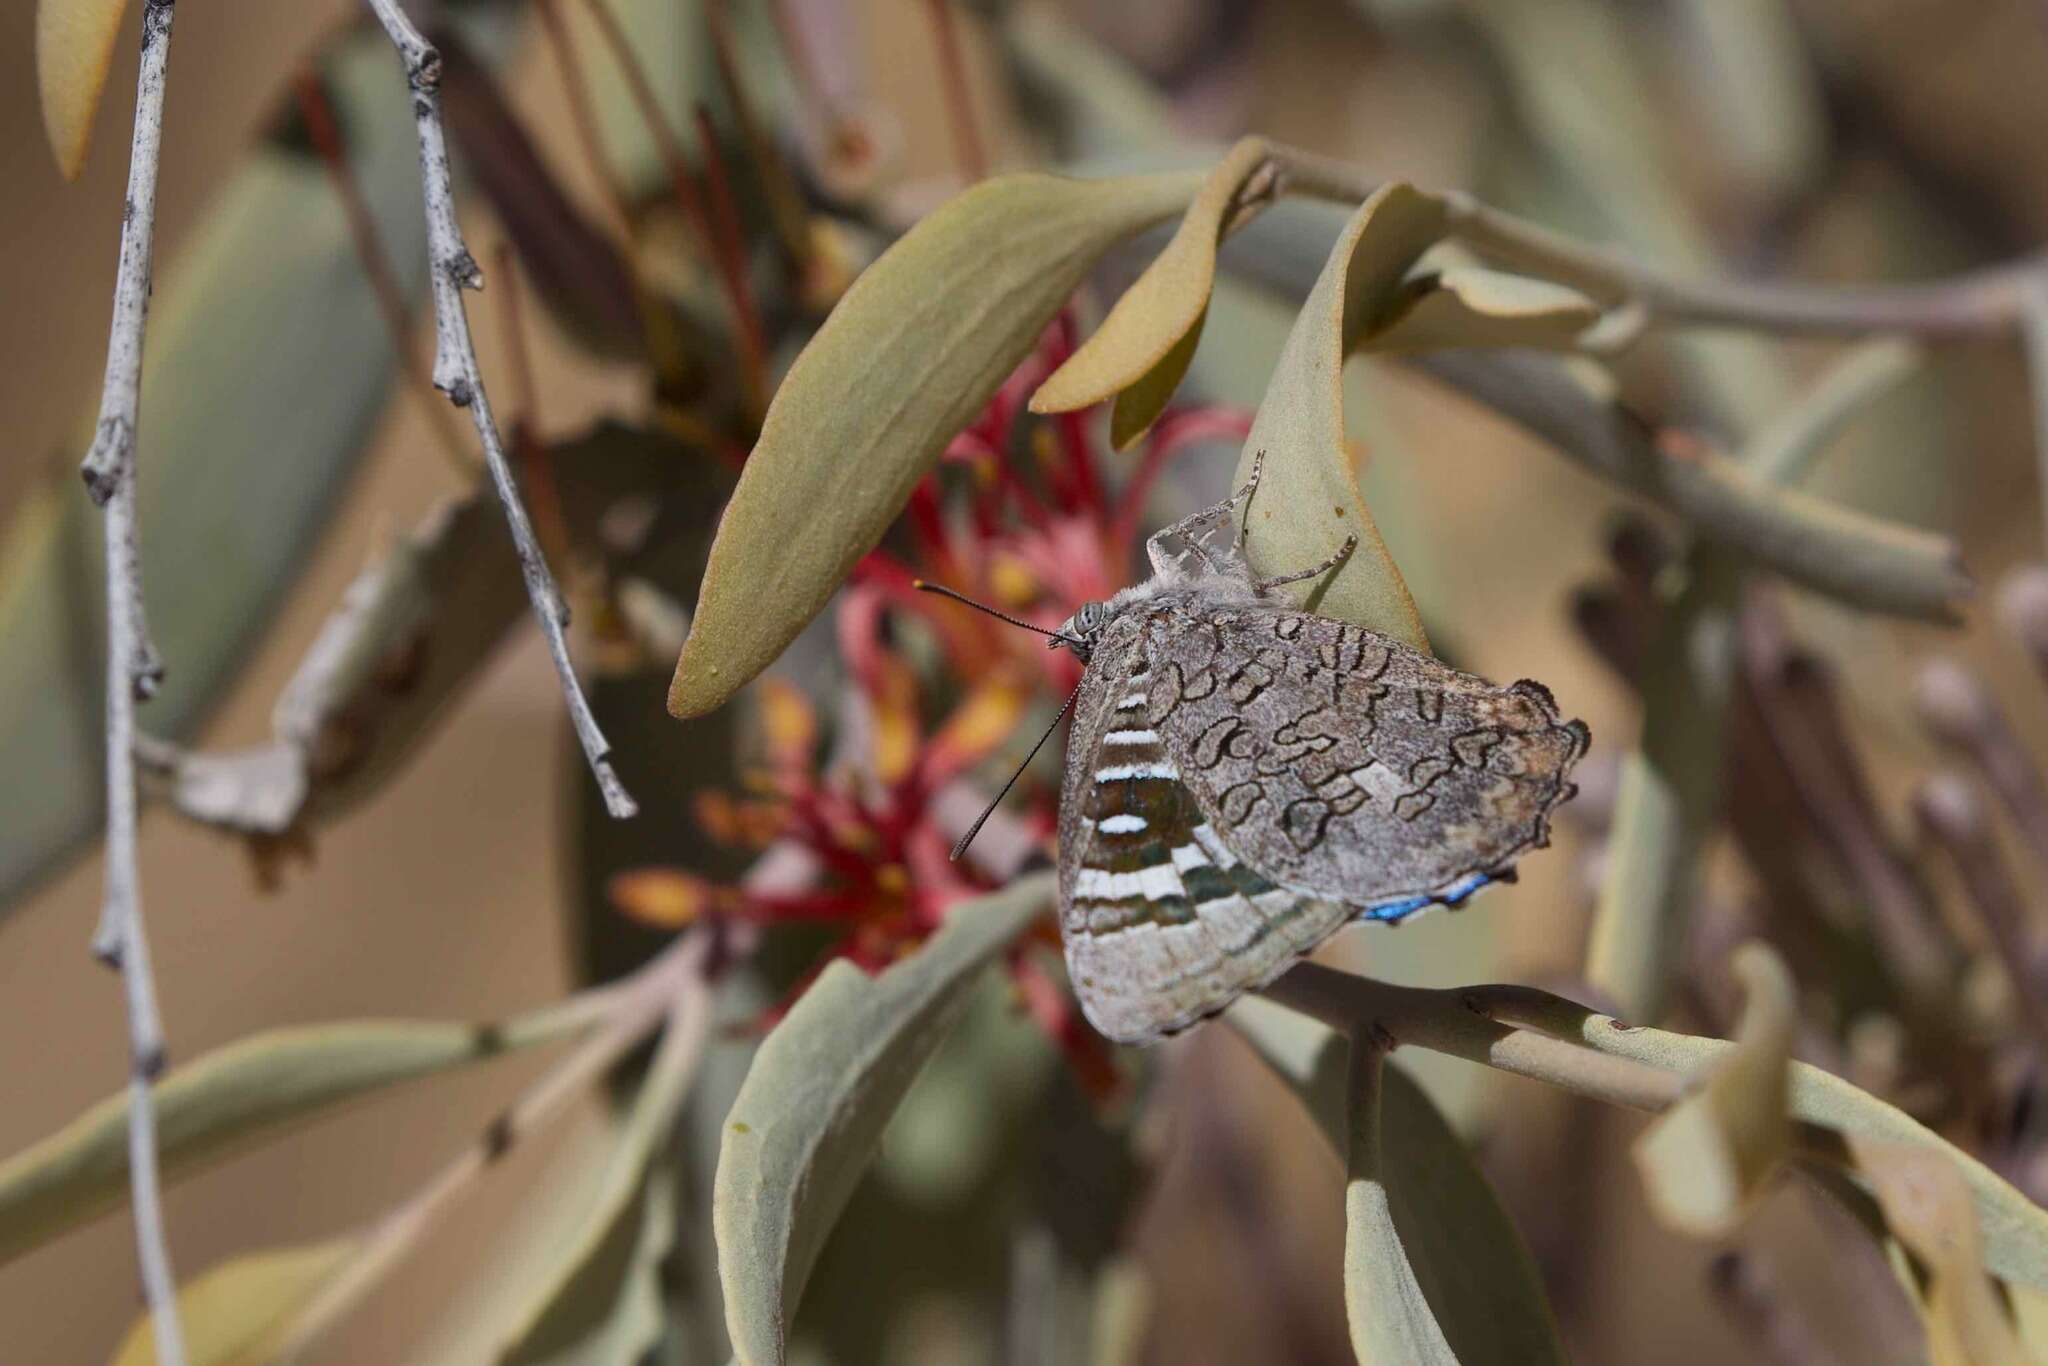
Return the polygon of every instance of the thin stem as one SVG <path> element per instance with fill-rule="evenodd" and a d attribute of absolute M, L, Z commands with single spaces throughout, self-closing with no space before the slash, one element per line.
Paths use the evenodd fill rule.
<path fill-rule="evenodd" d="M 352 240 L 375 299 L 406 387 L 418 400 L 436 442 L 461 474 L 474 474 L 474 460 L 461 446 L 458 430 L 435 397 L 430 377 L 418 365 L 411 337 L 411 311 L 357 177 L 317 66 L 310 59 L 301 66 L 293 81 L 295 99 L 314 149 L 326 168 L 343 210 Z"/>
<path fill-rule="evenodd" d="M 794 276 L 801 280 L 809 268 L 812 256 L 808 212 L 802 192 L 772 132 L 763 124 L 741 73 L 737 49 L 723 0 L 706 0 L 703 9 L 707 32 L 742 143 L 753 161 L 752 167 L 769 207 L 775 231 Z M 795 82 L 802 90 L 802 76 Z"/>
<path fill-rule="evenodd" d="M 1478 1011 L 1459 991 L 1406 988 L 1358 977 L 1304 961 L 1264 989 L 1265 996 L 1316 1019 L 1356 1040 L 1375 1039 L 1383 1046 L 1411 1044 L 1559 1086 L 1594 1099 L 1643 1110 L 1661 1110 L 1682 1090 L 1683 1078 L 1644 1063 L 1613 1056 L 1490 1018 Z"/>
<path fill-rule="evenodd" d="M 1866 287 L 1825 287 L 1783 282 L 1685 278 L 1643 262 L 1620 250 L 1581 242 L 1483 204 L 1464 192 L 1444 192 L 1451 234 L 1488 258 L 1580 289 L 1611 305 L 1631 304 L 1645 310 L 1651 321 L 1825 335 L 1896 332 L 1943 339 L 2009 338 L 2022 326 L 2031 293 L 2040 293 L 2048 258 L 2039 255 L 1930 283 Z M 1271 149 L 1286 192 L 1357 205 L 1382 183 L 1355 165 L 1274 143 Z"/>
<path fill-rule="evenodd" d="M 570 616 L 537 542 L 493 418 L 478 365 L 461 290 L 482 288 L 482 274 L 463 242 L 456 220 L 453 187 L 440 106 L 440 58 L 394 0 L 366 0 L 398 49 L 405 69 L 419 138 L 437 338 L 434 383 L 457 406 L 469 409 L 518 555 L 529 596 L 551 653 L 576 733 L 611 814 L 623 820 L 638 810 L 608 761 L 609 748 L 574 674 L 564 633 Z"/>
<path fill-rule="evenodd" d="M 130 1169 L 138 1260 L 159 1363 L 182 1366 L 185 1356 L 157 1174 L 153 1079 L 164 1069 L 165 1047 L 141 906 L 137 846 L 136 701 L 153 695 L 163 675 L 144 617 L 136 510 L 136 461 L 142 360 L 152 273 L 154 215 L 173 12 L 172 0 L 145 0 L 135 120 L 103 391 L 95 439 L 81 470 L 91 497 L 105 508 L 104 527 L 107 625 L 106 752 L 107 811 L 104 897 L 92 952 L 123 975 L 130 1044 Z"/>
<path fill-rule="evenodd" d="M 2048 528 L 2048 272 L 2029 276 L 2020 290 L 2020 332 L 2032 399 L 2039 492 L 2043 507 L 2044 528 Z"/>

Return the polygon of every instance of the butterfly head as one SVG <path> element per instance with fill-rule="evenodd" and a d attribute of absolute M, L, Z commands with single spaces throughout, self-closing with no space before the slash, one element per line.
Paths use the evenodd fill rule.
<path fill-rule="evenodd" d="M 1047 646 L 1052 649 L 1069 648 L 1084 664 L 1090 657 L 1096 636 L 1112 615 L 1109 604 L 1099 601 L 1092 601 L 1084 604 L 1047 639 Z"/>

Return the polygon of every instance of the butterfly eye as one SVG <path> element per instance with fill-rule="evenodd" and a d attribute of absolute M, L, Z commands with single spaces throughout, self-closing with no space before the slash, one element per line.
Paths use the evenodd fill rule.
<path fill-rule="evenodd" d="M 1106 614 L 1104 606 L 1101 602 L 1084 603 L 1076 615 L 1076 626 L 1084 633 L 1091 633 L 1100 626 Z"/>

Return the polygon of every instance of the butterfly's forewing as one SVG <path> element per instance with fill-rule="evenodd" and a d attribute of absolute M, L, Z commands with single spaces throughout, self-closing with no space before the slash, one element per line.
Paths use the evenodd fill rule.
<path fill-rule="evenodd" d="M 1572 792 L 1566 776 L 1589 742 L 1582 723 L 1562 721 L 1548 692 L 1533 682 L 1501 688 L 1360 627 L 1262 602 L 1203 610 L 1193 603 L 1164 601 L 1146 616 L 1142 649 L 1170 641 L 1171 662 L 1152 688 L 1149 718 L 1177 761 L 1181 777 L 1223 841 L 1235 854 L 1282 886 L 1347 902 L 1360 913 L 1397 912 L 1462 894 L 1546 839 L 1549 812 Z"/>
<path fill-rule="evenodd" d="M 1147 1042 L 1213 1014 L 1246 990 L 1262 985 L 1343 923 L 1353 912 L 1341 903 L 1280 888 L 1233 852 L 1210 825 L 1194 793 L 1179 779 L 1179 763 L 1150 719 L 1153 698 L 1172 651 L 1150 649 L 1139 613 L 1118 618 L 1102 629 L 1077 696 L 1062 795 L 1060 878 L 1062 933 L 1074 988 L 1086 1015 L 1099 1031 L 1120 1042 Z"/>

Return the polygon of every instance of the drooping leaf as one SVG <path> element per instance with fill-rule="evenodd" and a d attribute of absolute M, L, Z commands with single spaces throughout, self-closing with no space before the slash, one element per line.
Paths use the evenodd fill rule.
<path fill-rule="evenodd" d="M 167 1182 L 294 1122 L 304 1120 L 377 1089 L 563 1037 L 588 1020 L 579 1010 L 557 1006 L 494 1027 L 417 1021 L 366 1021 L 268 1031 L 215 1051 L 168 1073 L 155 1087 L 160 1167 Z M 104 1100 L 49 1137 L 0 1164 L 0 1263 L 118 1204 L 128 1192 L 126 1092 Z"/>
<path fill-rule="evenodd" d="M 710 991 L 694 982 L 672 1011 L 663 1037 L 620 1129 L 595 1196 L 574 1236 L 564 1241 L 543 1274 L 537 1295 L 525 1306 L 495 1359 L 515 1363 L 573 1360 L 636 1360 L 658 1339 L 662 1324 L 659 1287 L 651 1282 L 675 1236 L 672 1173 L 653 1161 L 670 1135 L 702 1058 L 714 1009 Z M 614 1355 L 600 1345 L 612 1343 L 623 1349 Z"/>
<path fill-rule="evenodd" d="M 1269 153 L 1263 139 L 1247 137 L 1236 144 L 1206 179 L 1165 249 L 1121 296 L 1093 335 L 1036 390 L 1029 403 L 1035 413 L 1071 412 L 1117 395 L 1119 403 L 1112 439 L 1119 450 L 1133 441 L 1159 416 L 1187 369 L 1213 287 L 1218 241 L 1256 176 L 1269 170 Z"/>
<path fill-rule="evenodd" d="M 1699 1077 L 1698 1089 L 1665 1112 L 1638 1138 L 1633 1151 L 1654 1211 L 1669 1225 L 1696 1238 L 1724 1235 L 1740 1221 L 1790 1148 L 1791 1127 L 1787 1112 L 1787 1072 L 1796 1017 L 1793 980 L 1780 958 L 1759 942 L 1738 949 L 1731 963 L 1747 992 L 1735 1046 Z"/>
<path fill-rule="evenodd" d="M 1954 1163 L 1930 1148 L 1852 1137 L 1849 1146 L 1859 1171 L 1872 1187 L 1890 1230 L 1911 1252 L 1924 1276 L 1919 1299 L 1933 1366 L 2020 1366 L 2032 1360 L 1995 1295 L 1985 1268 L 1982 1242 L 1968 1187 Z"/>
<path fill-rule="evenodd" d="M 148 620 L 168 668 L 166 682 L 138 719 L 152 734 L 181 739 L 198 724 L 250 657 L 250 644 L 290 584 L 375 427 L 392 363 L 390 344 L 329 176 L 312 155 L 269 143 L 251 152 L 182 249 L 159 270 L 144 369 L 139 507 Z M 83 436 L 44 489 L 27 499 L 0 544 L 0 770 L 11 779 L 0 787 L 0 899 L 11 898 L 95 829 L 101 808 L 100 749 L 99 513 L 82 494 L 74 471 Z M 424 279 L 424 233 L 411 111 L 390 96 L 390 44 L 367 33 L 339 44 L 322 66 L 364 193 L 404 288 Z"/>
<path fill-rule="evenodd" d="M 958 1018 L 979 971 L 1043 913 L 1053 893 L 1049 876 L 1032 875 L 950 912 L 946 925 L 920 951 L 873 978 L 841 960 L 828 967 L 763 1044 L 727 1119 L 714 1188 L 713 1217 L 729 1334 L 740 1366 L 784 1362 L 791 1320 L 816 1257 L 903 1095 Z"/>
<path fill-rule="evenodd" d="M 36 39 L 37 70 L 46 136 L 65 180 L 75 180 L 85 161 L 127 0 L 40 0 L 37 12 Z"/>
<path fill-rule="evenodd" d="M 1459 1361 L 1412 1269 L 1395 1221 L 1382 1145 L 1381 1081 L 1385 1073 L 1385 1052 L 1375 1047 L 1353 1047 L 1349 1080 L 1349 1122 L 1346 1199 L 1345 1300 L 1353 1347 L 1361 1365 L 1459 1366 Z"/>
<path fill-rule="evenodd" d="M 1338 239 L 1289 336 L 1245 444 L 1235 483 L 1249 480 L 1253 459 L 1264 453 L 1263 481 L 1249 513 L 1248 558 L 1260 574 L 1277 575 L 1309 569 L 1340 550 L 1349 536 L 1358 537 L 1356 549 L 1334 573 L 1281 590 L 1320 611 L 1428 650 L 1419 616 L 1358 488 L 1344 424 L 1342 374 L 1346 339 L 1367 332 L 1396 300 L 1402 279 L 1422 253 L 1443 236 L 1449 219 L 1442 201 L 1399 183 L 1383 187 L 1363 204 Z"/>
<path fill-rule="evenodd" d="M 1792 1119 L 1835 1131 L 1853 1140 L 1897 1143 L 1937 1153 L 1955 1167 L 1968 1190 L 1983 1241 L 1985 1265 L 1998 1276 L 2048 1290 L 2048 1213 L 1977 1159 L 1951 1144 L 1896 1107 L 1811 1064 L 1793 1060 L 1788 1067 L 1788 1107 Z M 1494 1018 L 1522 1023 L 1575 1040 L 1604 1053 L 1643 1062 L 1675 1074 L 1692 1075 L 1736 1049 L 1736 1043 L 1623 1024 L 1571 1002 L 1545 997 L 1539 1006 L 1494 1010 Z"/>
<path fill-rule="evenodd" d="M 228 1259 L 180 1287 L 178 1305 L 189 1366 L 268 1366 L 273 1362 L 294 1317 L 357 1249 L 355 1240 L 346 1238 L 318 1244 L 273 1249 Z M 149 1314 L 144 1314 L 124 1337 L 113 1358 L 113 1366 L 155 1366 L 157 1358 Z"/>
<path fill-rule="evenodd" d="M 679 659 L 668 705 L 678 717 L 696 716 L 717 707 L 766 667 L 821 609 L 858 558 L 873 546 L 951 439 L 1025 355 L 1094 262 L 1113 245 L 1185 207 L 1201 182 L 1192 172 L 1094 181 L 1021 173 L 987 181 L 946 204 L 907 233 L 854 283 L 792 367 L 777 392 L 715 539 L 689 637 Z"/>
<path fill-rule="evenodd" d="M 1563 1363 L 1565 1357 L 1533 1258 L 1461 1138 L 1422 1089 L 1397 1065 L 1385 1066 L 1378 1079 L 1378 1150 L 1361 1174 L 1353 1110 L 1363 1093 L 1349 1073 L 1345 1040 L 1318 1023 L 1258 997 L 1235 1003 L 1225 1018 L 1303 1102 L 1338 1155 L 1352 1154 L 1346 1267 L 1347 1303 L 1361 1360 L 1427 1360 L 1389 1353 L 1381 1334 L 1413 1329 L 1428 1343 L 1423 1316 L 1464 1366 L 1498 1363 Z M 1376 1324 L 1380 1303 L 1397 1305 L 1388 1324 Z M 1397 1273 L 1386 1261 L 1390 1241 L 1403 1266 Z M 1410 1300 L 1402 1286 L 1414 1287 L 1421 1301 Z"/>
<path fill-rule="evenodd" d="M 1568 350 L 1600 316 L 1599 306 L 1578 291 L 1547 281 L 1474 266 L 1457 266 L 1412 275 L 1389 313 L 1353 345 L 1376 352 L 1515 347 Z"/>

